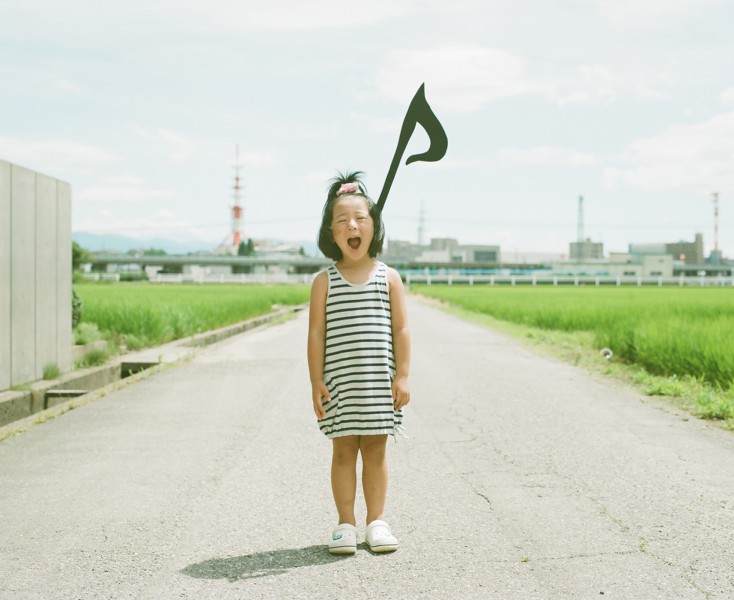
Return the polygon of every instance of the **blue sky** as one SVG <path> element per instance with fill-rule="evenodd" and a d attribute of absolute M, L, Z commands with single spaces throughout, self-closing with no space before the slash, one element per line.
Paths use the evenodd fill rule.
<path fill-rule="evenodd" d="M 389 238 L 416 240 L 421 202 L 426 210 L 425 236 L 452 236 L 465 243 L 499 244 L 505 252 L 566 252 L 577 234 L 577 201 L 584 195 L 585 235 L 605 244 L 605 251 L 625 251 L 628 244 L 688 240 L 703 232 L 707 253 L 713 246 L 713 191 L 720 192 L 720 248 L 734 257 L 734 4 L 731 0 L 493 0 L 336 2 L 331 0 L 253 2 L 249 0 L 88 2 L 80 0 L 0 0 L 0 158 L 67 180 L 73 185 L 73 231 L 188 240 L 205 248 L 219 243 L 228 232 L 235 144 L 240 144 L 245 236 L 291 240 L 315 240 L 327 182 L 337 169 L 364 169 L 370 194 L 378 196 L 394 150 L 405 110 L 419 85 L 425 81 L 427 99 L 446 129 L 450 146 L 444 161 L 400 167 L 384 213 Z M 428 138 L 418 130 L 405 155 L 425 150 Z"/>

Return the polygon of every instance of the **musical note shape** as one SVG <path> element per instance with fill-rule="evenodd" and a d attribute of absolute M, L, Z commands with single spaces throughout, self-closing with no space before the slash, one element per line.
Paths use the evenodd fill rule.
<path fill-rule="evenodd" d="M 382 211 L 405 150 L 417 124 L 421 124 L 428 135 L 430 143 L 428 150 L 423 153 L 411 155 L 406 161 L 406 165 L 416 161 L 433 162 L 440 160 L 445 155 L 448 143 L 446 134 L 443 127 L 427 102 L 425 95 L 425 84 L 422 84 L 411 101 L 403 122 L 396 150 L 384 184 L 377 203 L 377 210 Z"/>

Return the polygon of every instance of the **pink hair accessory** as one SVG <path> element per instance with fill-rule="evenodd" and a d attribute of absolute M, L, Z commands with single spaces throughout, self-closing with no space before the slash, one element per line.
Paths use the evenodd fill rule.
<path fill-rule="evenodd" d="M 355 182 L 343 183 L 338 190 L 336 195 L 339 196 L 344 194 L 355 193 L 359 191 L 359 184 Z"/>

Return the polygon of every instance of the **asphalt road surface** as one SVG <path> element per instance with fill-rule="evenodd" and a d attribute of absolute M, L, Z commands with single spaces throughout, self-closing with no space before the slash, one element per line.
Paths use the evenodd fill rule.
<path fill-rule="evenodd" d="M 330 557 L 325 545 L 335 520 L 329 481 L 330 443 L 317 429 L 312 412 L 306 362 L 307 316 L 240 335 L 203 350 L 194 358 L 0 443 L 0 599 L 208 598 L 439 598 L 556 599 L 734 598 L 734 436 L 569 365 L 534 353 L 506 336 L 458 319 L 411 297 L 408 305 L 413 337 L 412 402 L 406 412 L 407 440 L 389 441 L 390 485 L 386 517 L 402 544 L 398 553 L 374 556 L 362 543 L 354 557 Z M 366 515 L 360 494 L 358 520 Z"/>

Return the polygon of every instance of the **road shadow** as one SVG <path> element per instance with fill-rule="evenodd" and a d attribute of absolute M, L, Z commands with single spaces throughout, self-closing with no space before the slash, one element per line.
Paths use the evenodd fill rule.
<path fill-rule="evenodd" d="M 347 556 L 330 555 L 326 545 L 319 545 L 296 549 L 287 549 L 256 553 L 242 556 L 212 559 L 185 567 L 181 572 L 191 577 L 201 579 L 226 579 L 232 582 L 247 579 L 278 575 L 285 573 L 290 569 L 308 566 L 315 566 L 333 563 L 349 557 Z"/>

